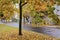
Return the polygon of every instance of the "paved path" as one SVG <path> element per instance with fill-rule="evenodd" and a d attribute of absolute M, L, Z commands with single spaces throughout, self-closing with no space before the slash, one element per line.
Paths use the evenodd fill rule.
<path fill-rule="evenodd" d="M 6 23 L 6 25 L 7 25 L 19 28 L 19 23 Z"/>
<path fill-rule="evenodd" d="M 60 29 L 53 27 L 33 27 L 25 25 L 23 25 L 22 29 L 32 31 L 45 34 L 55 37 L 60 38 Z M 19 28 L 19 24 L 17 23 L 6 23 L 6 25 L 7 25 Z M 1 24 L 1 23 L 0 22 L 0 24 Z"/>
<path fill-rule="evenodd" d="M 0 20 L 0 24 L 4 24 L 1 22 Z"/>

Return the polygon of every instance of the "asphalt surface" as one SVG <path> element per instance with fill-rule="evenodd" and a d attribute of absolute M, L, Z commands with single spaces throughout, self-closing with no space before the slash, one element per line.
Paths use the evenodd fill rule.
<path fill-rule="evenodd" d="M 55 38 L 60 38 L 60 29 L 59 29 L 55 27 L 32 27 L 24 25 L 23 28 L 23 29 L 36 32 L 49 35 L 50 36 L 57 37 Z"/>

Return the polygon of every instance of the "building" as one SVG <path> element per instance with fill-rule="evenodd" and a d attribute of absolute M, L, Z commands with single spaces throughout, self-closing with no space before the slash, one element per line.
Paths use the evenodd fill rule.
<path fill-rule="evenodd" d="M 57 15 L 58 15 L 59 20 L 60 18 L 60 5 L 55 4 L 54 8 L 55 7 L 54 13 Z"/>

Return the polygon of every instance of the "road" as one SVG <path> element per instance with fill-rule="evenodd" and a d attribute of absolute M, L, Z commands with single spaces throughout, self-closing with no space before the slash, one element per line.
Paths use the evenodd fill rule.
<path fill-rule="evenodd" d="M 55 38 L 60 38 L 60 29 L 59 29 L 55 27 L 33 27 L 29 26 L 29 27 L 25 25 L 24 24 L 23 29 L 32 31 L 40 33 L 46 34 L 50 36 L 57 37 Z"/>
<path fill-rule="evenodd" d="M 33 27 L 30 25 L 31 26 L 27 25 L 23 25 L 22 29 L 32 31 L 40 33 L 49 35 L 50 36 L 57 37 L 55 38 L 60 38 L 60 29 L 59 29 L 55 27 Z M 17 23 L 6 23 L 6 25 L 7 25 L 19 28 L 19 24 Z M 0 24 L 1 24 L 1 23 L 0 22 Z M 4 24 L 4 23 L 3 22 L 3 24 Z"/>

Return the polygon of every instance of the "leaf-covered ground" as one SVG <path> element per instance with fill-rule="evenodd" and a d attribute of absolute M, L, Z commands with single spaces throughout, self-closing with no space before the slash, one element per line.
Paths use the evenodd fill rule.
<path fill-rule="evenodd" d="M 22 30 L 22 34 L 24 35 L 20 36 L 19 36 L 18 32 L 18 28 L 11 27 L 6 25 L 0 24 L 0 40 L 58 40 L 58 39 L 45 35 L 38 33 L 30 31 Z"/>

